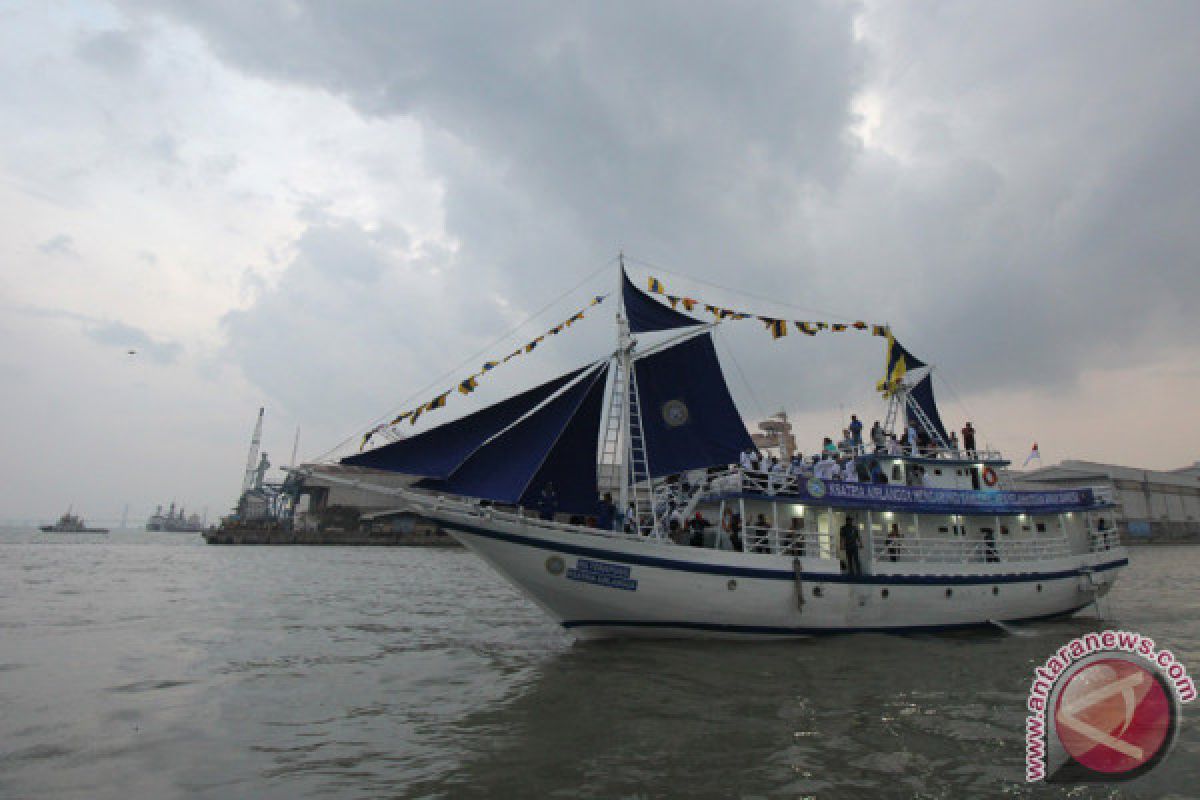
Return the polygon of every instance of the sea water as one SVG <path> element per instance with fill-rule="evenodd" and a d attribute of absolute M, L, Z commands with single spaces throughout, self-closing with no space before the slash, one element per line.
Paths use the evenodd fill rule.
<path fill-rule="evenodd" d="M 1166 761 L 1132 785 L 1030 788 L 1023 783 L 1025 702 L 1034 667 L 1079 633 L 1110 627 L 1141 631 L 1200 674 L 1200 547 L 1137 548 L 1107 604 L 1109 622 L 1081 618 L 1020 628 L 1017 636 L 998 630 L 949 635 L 857 635 L 784 642 L 575 642 L 468 551 L 391 548 L 209 547 L 196 535 L 115 532 L 108 536 L 62 535 L 0 530 L 0 798 L 682 797 L 913 796 L 960 798 L 999 795 L 1194 797 L 1200 784 L 1200 703 L 1185 707 L 1180 737 Z"/>

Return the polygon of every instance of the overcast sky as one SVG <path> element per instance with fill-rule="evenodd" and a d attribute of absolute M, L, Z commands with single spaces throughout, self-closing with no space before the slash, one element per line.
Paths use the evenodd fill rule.
<path fill-rule="evenodd" d="M 91 519 L 118 519 L 126 502 L 135 521 L 171 499 L 215 517 L 235 501 L 256 408 L 267 406 L 265 449 L 283 464 L 301 427 L 301 459 L 317 457 L 381 416 L 450 386 L 491 354 L 503 355 L 616 284 L 613 258 L 624 249 L 637 282 L 656 276 L 672 291 L 769 315 L 889 322 L 908 347 L 937 366 L 939 400 L 952 428 L 971 418 L 983 438 L 1021 460 L 1036 439 L 1047 463 L 1078 457 L 1151 468 L 1176 468 L 1200 459 L 1200 268 L 1200 6 L 1193 2 L 538 3 L 144 2 L 13 2 L 0 6 L 0 425 L 0 519 L 52 517 L 71 504 Z M 883 414 L 872 389 L 883 365 L 882 341 L 865 335 L 771 338 L 753 321 L 725 325 L 717 339 L 738 403 L 749 420 L 783 408 L 795 415 L 806 451 L 853 410 L 869 421 Z M 496 372 L 470 401 L 455 394 L 437 422 L 605 352 L 612 345 L 611 301 L 566 335 Z"/>

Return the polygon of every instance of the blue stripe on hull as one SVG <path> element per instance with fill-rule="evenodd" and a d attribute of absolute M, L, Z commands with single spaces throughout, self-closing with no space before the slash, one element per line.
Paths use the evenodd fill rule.
<path fill-rule="evenodd" d="M 792 570 L 786 570 L 707 564 L 620 552 L 560 542 L 549 542 L 525 536 L 487 529 L 453 520 L 430 515 L 431 519 L 449 528 L 470 534 L 554 552 L 596 558 L 623 563 L 678 571 L 758 579 L 794 581 L 796 576 Z M 802 573 L 802 578 L 829 583 L 842 583 L 864 585 L 965 585 L 1027 582 L 1075 577 L 1085 573 L 1084 569 L 1076 568 L 1071 570 L 979 575 L 867 575 L 853 576 L 837 573 Z M 1128 566 L 1128 558 L 1122 558 L 1085 570 L 1097 572 Z"/>
<path fill-rule="evenodd" d="M 801 636 L 855 633 L 883 633 L 892 634 L 915 633 L 930 633 L 985 628 L 992 626 L 992 621 L 926 625 L 843 627 L 792 627 L 758 626 L 677 621 L 633 620 L 571 620 L 560 623 L 567 629 L 601 627 L 651 629 L 675 629 L 750 635 Z M 1090 602 L 1067 610 L 1030 617 L 1001 620 L 1004 624 L 1016 624 L 1043 621 L 1071 615 L 1091 605 Z"/>

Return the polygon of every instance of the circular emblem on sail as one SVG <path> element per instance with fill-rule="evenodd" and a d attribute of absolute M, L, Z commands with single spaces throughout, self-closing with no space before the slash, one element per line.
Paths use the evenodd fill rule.
<path fill-rule="evenodd" d="M 561 574 L 564 570 L 565 564 L 562 558 L 558 556 L 551 556 L 546 560 L 545 565 L 546 568 L 549 573 L 556 576 Z"/>
<path fill-rule="evenodd" d="M 807 482 L 806 487 L 808 492 L 812 497 L 819 498 L 824 497 L 826 490 L 824 483 L 821 479 L 814 477 Z"/>
<path fill-rule="evenodd" d="M 669 427 L 678 427 L 688 423 L 689 411 L 685 403 L 680 400 L 671 400 L 663 404 L 662 409 L 662 415 L 665 422 Z"/>

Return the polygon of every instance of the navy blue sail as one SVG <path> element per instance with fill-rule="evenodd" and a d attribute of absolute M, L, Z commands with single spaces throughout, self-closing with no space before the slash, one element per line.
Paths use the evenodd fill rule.
<path fill-rule="evenodd" d="M 596 367 L 592 363 L 474 413 L 409 438 L 341 459 L 344 464 L 436 478 L 445 478 L 485 442 L 536 407 L 588 369 Z"/>
<path fill-rule="evenodd" d="M 623 285 L 622 296 L 626 316 L 632 333 L 637 333 L 668 330 L 702 324 L 701 322 L 658 302 L 635 286 L 626 273 L 622 272 L 622 281 Z"/>
<path fill-rule="evenodd" d="M 932 386 L 932 372 L 915 385 L 910 391 L 910 397 L 921 409 L 942 439 L 942 442 L 948 445 L 950 441 L 938 410 Z M 919 430 L 920 426 L 910 407 L 907 412 L 908 423 Z"/>
<path fill-rule="evenodd" d="M 711 335 L 706 333 L 634 361 L 642 425 L 651 477 L 657 477 L 695 468 L 736 463 L 742 451 L 754 445 L 732 400 L 717 358 Z"/>
<path fill-rule="evenodd" d="M 444 480 L 423 480 L 417 487 L 511 504 L 534 505 L 547 482 L 553 482 L 560 511 L 580 514 L 594 511 L 597 500 L 597 442 L 608 366 L 606 365 L 585 375 L 559 395 L 478 449 Z"/>
<path fill-rule="evenodd" d="M 944 444 L 949 444 L 949 439 L 937 407 L 932 385 L 932 372 L 913 385 L 909 393 L 911 398 L 929 420 Z M 925 362 L 913 355 L 897 340 L 888 333 L 889 343 L 885 381 L 895 384 L 908 372 L 927 366 Z M 907 424 L 920 430 L 922 426 L 911 408 L 907 408 L 906 413 Z"/>

